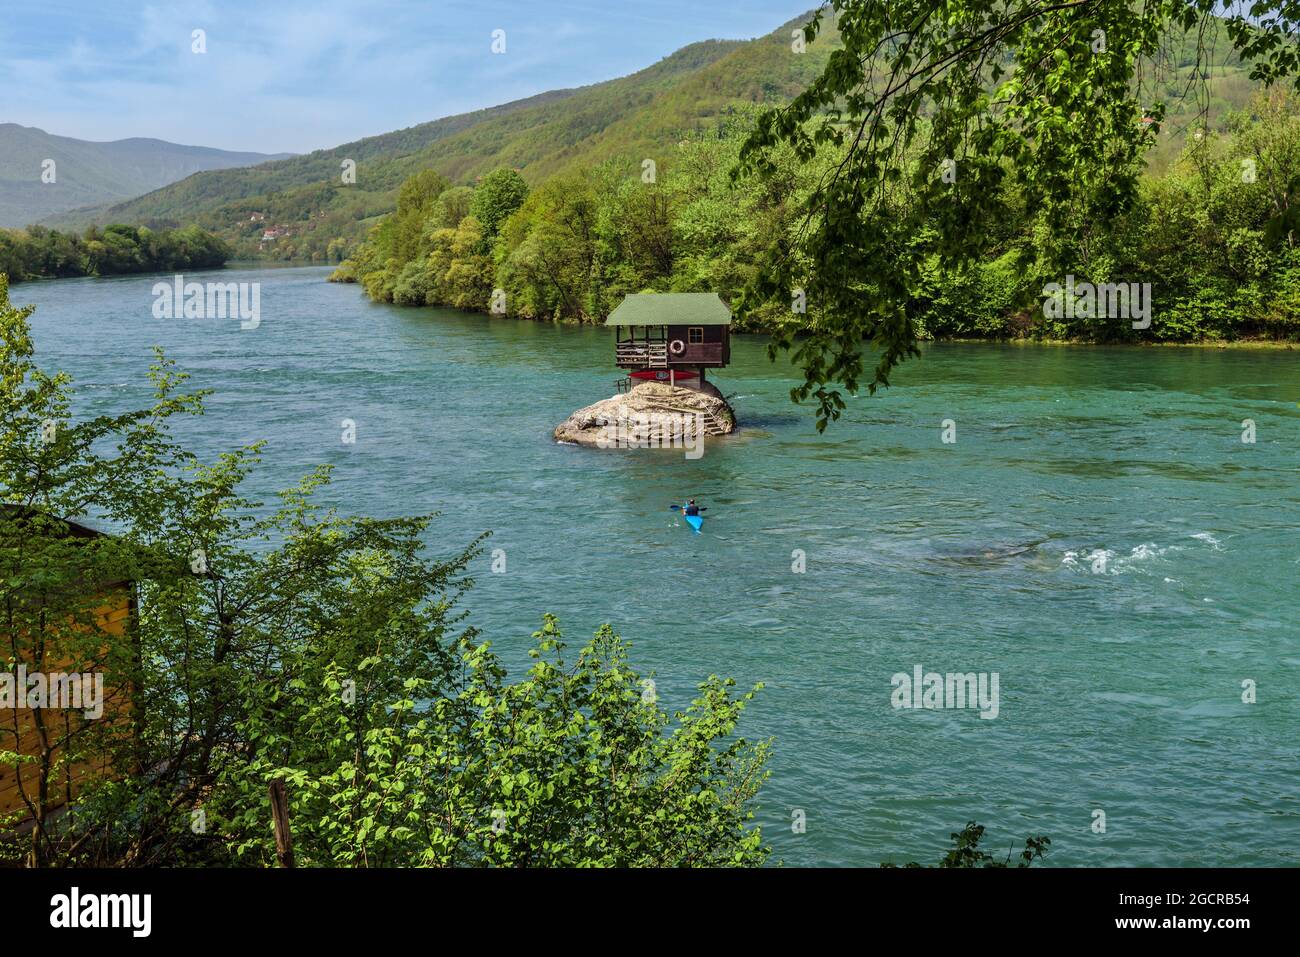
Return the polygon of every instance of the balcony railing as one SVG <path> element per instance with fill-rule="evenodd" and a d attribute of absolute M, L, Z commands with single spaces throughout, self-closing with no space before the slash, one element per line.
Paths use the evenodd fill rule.
<path fill-rule="evenodd" d="M 662 342 L 639 342 L 635 343 L 619 343 L 616 348 L 617 365 L 633 365 L 650 368 L 667 368 L 668 364 L 667 344 Z"/>
<path fill-rule="evenodd" d="M 668 368 L 674 366 L 721 365 L 725 360 L 724 343 L 701 343 L 687 344 L 681 353 L 675 355 L 669 351 L 668 341 L 653 341 L 621 342 L 616 345 L 616 363 L 621 367 L 644 368 Z"/>

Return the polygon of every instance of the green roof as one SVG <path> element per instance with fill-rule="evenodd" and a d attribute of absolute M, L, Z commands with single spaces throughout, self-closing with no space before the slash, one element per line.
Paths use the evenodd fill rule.
<path fill-rule="evenodd" d="M 693 325 L 731 325 L 731 313 L 716 293 L 640 293 L 626 296 L 607 318 L 605 326 Z"/>

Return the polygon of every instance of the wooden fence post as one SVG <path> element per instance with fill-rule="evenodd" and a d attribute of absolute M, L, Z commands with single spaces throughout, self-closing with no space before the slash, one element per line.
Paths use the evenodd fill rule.
<path fill-rule="evenodd" d="M 281 867 L 291 868 L 295 866 L 285 783 L 281 777 L 270 782 L 269 790 L 278 860 Z"/>

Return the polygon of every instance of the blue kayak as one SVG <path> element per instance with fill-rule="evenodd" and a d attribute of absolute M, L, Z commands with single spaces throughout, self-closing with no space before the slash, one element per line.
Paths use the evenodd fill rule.
<path fill-rule="evenodd" d="M 686 514 L 685 505 L 678 505 L 674 504 L 669 506 L 670 510 L 680 511 L 687 522 L 696 533 L 700 533 L 702 528 L 703 516 L 698 514 L 694 515 L 690 515 Z"/>

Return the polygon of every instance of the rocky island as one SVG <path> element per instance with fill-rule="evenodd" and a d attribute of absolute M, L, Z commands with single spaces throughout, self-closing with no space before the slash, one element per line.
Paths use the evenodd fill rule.
<path fill-rule="evenodd" d="M 679 447 L 693 442 L 703 435 L 722 436 L 736 431 L 735 412 L 712 383 L 702 382 L 690 388 L 654 381 L 643 381 L 624 392 L 582 408 L 572 414 L 554 430 L 555 440 L 595 448 Z"/>

